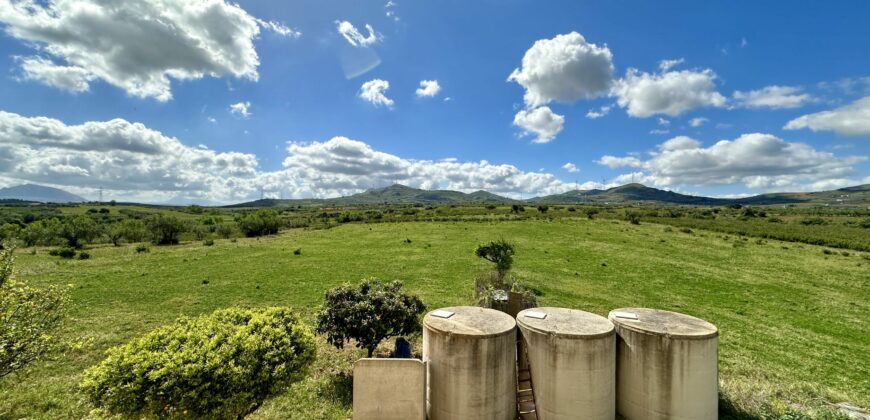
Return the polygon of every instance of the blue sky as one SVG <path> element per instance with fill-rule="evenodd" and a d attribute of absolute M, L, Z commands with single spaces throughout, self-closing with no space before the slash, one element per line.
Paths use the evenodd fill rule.
<path fill-rule="evenodd" d="M 240 1 L 237 6 L 218 0 L 191 2 L 132 0 L 110 8 L 94 0 L 53 0 L 33 3 L 5 0 L 0 1 L 0 63 L 5 69 L 0 86 L 0 186 L 29 182 L 57 186 L 92 198 L 101 185 L 111 197 L 154 202 L 185 201 L 220 203 L 259 197 L 261 188 L 269 195 L 288 197 L 334 196 L 398 182 L 423 188 L 482 189 L 518 197 L 636 182 L 683 192 L 723 196 L 787 190 L 821 190 L 870 181 L 870 64 L 870 3 L 861 1 L 826 3 L 735 2 L 421 1 Z M 415 94 L 422 81 L 438 82 L 428 97 Z"/>

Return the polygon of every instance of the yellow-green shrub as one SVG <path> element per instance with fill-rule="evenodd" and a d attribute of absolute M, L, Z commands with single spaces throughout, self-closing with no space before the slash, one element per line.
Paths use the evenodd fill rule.
<path fill-rule="evenodd" d="M 170 325 L 159 328 L 124 345 L 108 349 L 106 360 L 84 372 L 82 388 L 92 403 L 111 412 L 132 417 L 143 416 L 201 418 L 238 418 L 256 409 L 268 396 L 304 376 L 315 357 L 315 342 L 309 328 L 287 307 L 260 309 L 231 308 L 194 318 L 182 318 Z"/>

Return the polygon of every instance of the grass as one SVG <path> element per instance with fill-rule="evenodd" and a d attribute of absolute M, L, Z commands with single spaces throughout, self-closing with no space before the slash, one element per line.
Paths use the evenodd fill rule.
<path fill-rule="evenodd" d="M 513 272 L 541 294 L 540 304 L 578 308 L 603 315 L 616 307 L 643 306 L 679 311 L 706 319 L 720 327 L 720 377 L 723 418 L 794 418 L 823 416 L 828 403 L 846 402 L 865 408 L 870 407 L 870 335 L 866 316 L 870 311 L 870 263 L 862 253 L 824 255 L 821 247 L 768 240 L 758 241 L 700 230 L 687 234 L 655 224 L 630 225 L 626 222 L 600 219 L 510 222 L 349 224 L 326 230 L 292 230 L 275 237 L 218 241 L 208 247 L 196 242 L 174 247 L 151 247 L 151 253 L 136 254 L 134 246 L 93 248 L 90 260 L 60 260 L 40 250 L 35 256 L 23 249 L 17 256 L 19 277 L 34 284 L 73 284 L 73 305 L 65 333 L 89 342 L 57 360 L 37 364 L 23 376 L 0 381 L 0 417 L 57 418 L 102 417 L 85 403 L 77 389 L 81 371 L 101 360 L 104 350 L 184 315 L 194 315 L 233 305 L 288 305 L 299 309 L 311 321 L 326 289 L 371 276 L 401 280 L 431 308 L 472 302 L 473 276 L 490 267 L 472 254 L 477 244 L 504 237 L 518 246 Z M 323 344 L 314 375 L 265 403 L 252 417 L 260 419 L 297 418 L 347 418 L 351 412 L 348 372 L 359 351 L 336 351 Z"/>

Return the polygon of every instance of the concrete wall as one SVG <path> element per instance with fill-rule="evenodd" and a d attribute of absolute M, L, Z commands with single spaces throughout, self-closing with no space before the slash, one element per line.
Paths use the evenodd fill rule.
<path fill-rule="evenodd" d="M 426 365 L 420 359 L 371 359 L 366 358 L 358 360 L 354 365 L 353 386 L 353 420 L 426 420 L 425 392 L 426 380 Z"/>

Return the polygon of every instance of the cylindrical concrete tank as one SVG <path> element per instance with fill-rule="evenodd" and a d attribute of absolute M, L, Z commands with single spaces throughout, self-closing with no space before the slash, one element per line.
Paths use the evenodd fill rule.
<path fill-rule="evenodd" d="M 622 308 L 610 312 L 609 318 L 615 325 L 617 336 L 617 412 L 628 420 L 652 419 L 699 420 L 718 419 L 718 330 L 712 323 L 690 316 L 667 311 L 642 308 Z"/>
<path fill-rule="evenodd" d="M 515 320 L 504 312 L 478 307 L 449 307 L 430 312 L 423 319 L 423 359 L 427 362 L 428 378 L 427 390 L 428 420 L 516 420 L 516 339 Z"/>
<path fill-rule="evenodd" d="M 615 419 L 615 372 L 616 350 L 614 327 L 609 320 L 601 316 L 583 311 L 560 308 L 543 307 L 521 311 L 517 317 L 517 322 L 527 346 L 528 358 L 534 390 L 535 404 L 539 420 L 567 420 L 571 419 L 610 420 Z"/>

